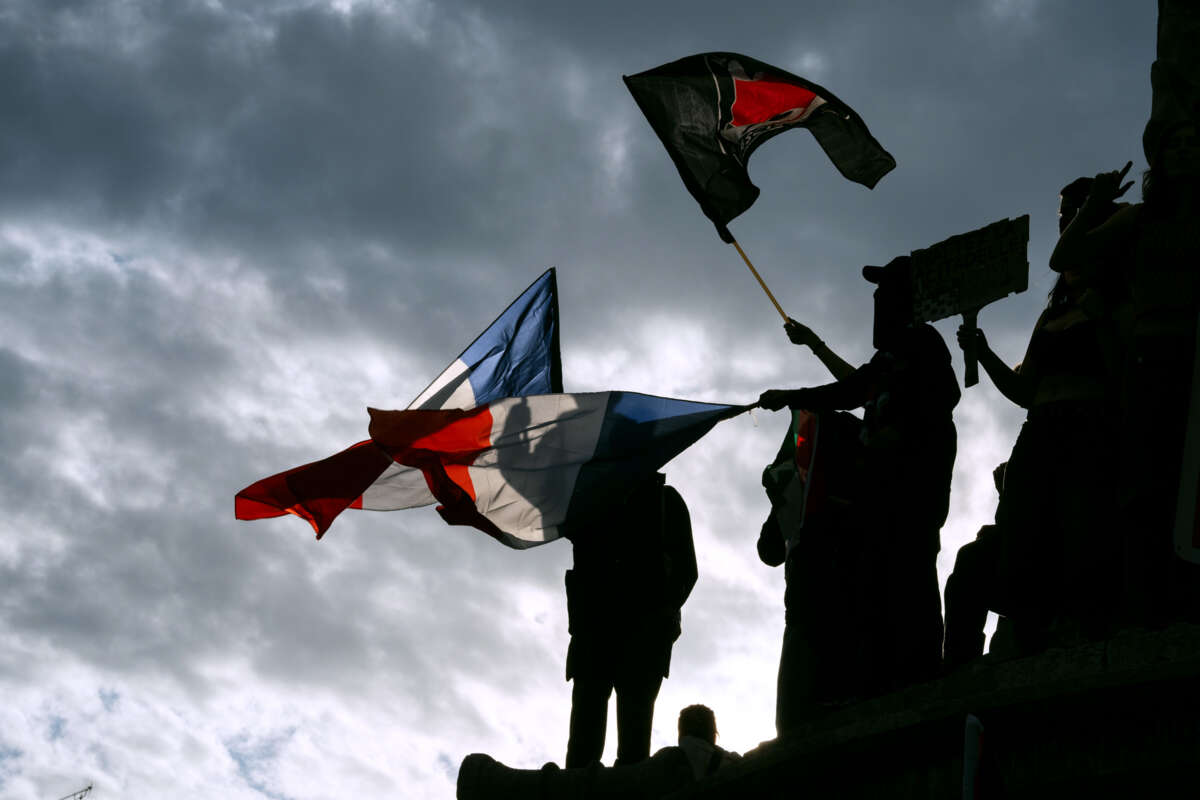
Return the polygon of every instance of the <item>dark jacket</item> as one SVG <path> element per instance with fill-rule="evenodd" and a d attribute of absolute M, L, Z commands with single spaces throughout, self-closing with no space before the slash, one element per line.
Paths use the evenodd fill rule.
<path fill-rule="evenodd" d="M 878 350 L 869 362 L 838 382 L 800 391 L 795 406 L 817 411 L 863 407 L 864 489 L 874 497 L 872 505 L 884 513 L 913 515 L 909 519 L 919 527 L 940 528 L 948 513 L 950 484 L 956 451 L 956 434 L 952 413 L 961 395 L 948 350 L 940 334 L 929 324 L 919 324 L 904 328 L 886 348 Z"/>
<path fill-rule="evenodd" d="M 680 634 L 681 609 L 698 577 L 688 509 L 678 491 L 662 482 L 661 476 L 614 507 L 603 519 L 584 526 L 575 526 L 569 534 L 574 546 L 574 567 L 566 573 L 569 631 L 572 638 L 567 660 L 567 679 L 571 679 L 582 668 L 595 668 L 611 674 L 627 669 L 639 669 L 651 662 L 665 677 L 668 673 L 671 645 Z"/>

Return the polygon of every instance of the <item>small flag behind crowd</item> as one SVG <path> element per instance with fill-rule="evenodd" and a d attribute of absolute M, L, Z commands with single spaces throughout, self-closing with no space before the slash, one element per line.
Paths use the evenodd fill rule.
<path fill-rule="evenodd" d="M 842 175 L 871 189 L 897 163 L 871 134 L 860 116 L 826 89 L 793 74 L 740 54 L 715 52 L 693 55 L 623 79 L 673 160 L 686 186 L 727 243 L 734 242 L 725 225 L 752 205 L 760 192 L 747 175 L 748 158 L 759 145 L 781 132 L 798 127 L 808 128 Z"/>
<path fill-rule="evenodd" d="M 782 530 L 792 536 L 804 526 L 812 482 L 819 426 L 819 414 L 804 410 L 793 410 L 789 426 L 774 461 L 764 469 L 762 482 Z"/>
<path fill-rule="evenodd" d="M 562 392 L 557 288 L 555 268 L 547 269 L 414 400 L 409 409 L 470 409 L 503 397 Z M 421 470 L 399 463 L 383 455 L 372 441 L 366 439 L 327 459 L 290 470 L 247 487 L 236 496 L 235 513 L 238 519 L 256 519 L 293 513 L 309 521 L 320 539 L 334 518 L 347 508 L 383 511 L 419 507 L 437 502 Z M 289 495 L 288 484 L 296 484 L 300 495 L 311 495 L 310 480 L 320 485 L 322 498 L 304 503 Z"/>
<path fill-rule="evenodd" d="M 607 507 L 705 434 L 719 421 L 743 412 L 746 407 L 701 403 L 616 391 L 579 394 L 553 394 L 501 399 L 470 410 L 371 410 L 370 441 L 326 459 L 266 478 L 237 494 L 237 518 L 256 519 L 289 511 L 308 520 L 320 534 L 389 461 L 418 469 L 440 505 L 438 511 L 448 523 L 474 526 L 513 548 L 524 548 L 551 541 L 574 519 L 586 519 Z"/>

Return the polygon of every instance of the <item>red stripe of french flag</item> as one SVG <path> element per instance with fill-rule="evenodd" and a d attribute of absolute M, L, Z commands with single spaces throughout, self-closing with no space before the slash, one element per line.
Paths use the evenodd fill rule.
<path fill-rule="evenodd" d="M 476 494 L 467 468 L 479 454 L 491 446 L 493 419 L 488 405 L 468 410 L 408 411 L 386 411 L 368 409 L 371 419 L 369 431 L 373 441 L 397 463 L 422 469 L 431 491 L 440 500 L 445 493 L 458 494 L 444 483 L 449 481 L 474 502 Z"/>
<path fill-rule="evenodd" d="M 491 444 L 492 416 L 488 406 L 467 410 L 370 411 L 372 439 L 356 444 L 328 458 L 282 472 L 259 481 L 238 493 L 235 498 L 235 518 L 245 520 L 268 518 L 290 513 L 308 521 L 320 539 L 336 517 L 348 507 L 361 507 L 363 492 L 394 462 L 421 469 L 432 493 L 443 502 L 461 500 L 473 504 L 476 495 L 467 467 Z"/>

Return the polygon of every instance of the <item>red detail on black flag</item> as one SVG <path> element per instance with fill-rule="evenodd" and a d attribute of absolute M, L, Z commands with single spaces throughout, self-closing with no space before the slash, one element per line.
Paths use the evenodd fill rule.
<path fill-rule="evenodd" d="M 738 127 L 746 125 L 764 123 L 797 112 L 796 116 L 802 116 L 817 95 L 809 89 L 790 83 L 765 77 L 751 80 L 734 79 L 735 97 L 732 107 L 732 125 Z"/>

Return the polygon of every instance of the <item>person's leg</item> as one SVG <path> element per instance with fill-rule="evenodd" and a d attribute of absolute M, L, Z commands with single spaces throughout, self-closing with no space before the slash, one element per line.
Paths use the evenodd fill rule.
<path fill-rule="evenodd" d="M 995 520 L 1003 535 L 998 547 L 999 557 L 997 592 L 1005 598 L 1017 649 L 1023 654 L 1039 653 L 1047 644 L 1047 631 L 1058 612 L 1061 599 L 1062 552 L 1061 537 L 1053 528 L 1054 501 L 1054 471 L 1059 465 L 1059 456 L 1046 441 L 1053 433 L 1053 425 L 1031 415 L 1023 425 L 1009 459 Z"/>
<path fill-rule="evenodd" d="M 813 564 L 820 564 L 823 569 L 830 569 L 826 560 L 812 550 L 813 537 L 808 536 L 789 553 L 786 566 L 785 623 L 777 681 L 776 725 L 778 735 L 782 735 L 813 715 L 815 708 L 815 675 L 817 654 L 814 648 L 814 632 L 816 619 L 823 613 L 827 613 L 827 598 L 821 597 L 814 579 Z"/>
<path fill-rule="evenodd" d="M 784 631 L 777 682 L 776 726 L 778 735 L 782 736 L 812 716 L 815 709 L 812 684 L 813 660 L 812 644 L 807 633 L 795 624 L 787 624 Z"/>
<path fill-rule="evenodd" d="M 618 748 L 615 765 L 624 766 L 639 763 L 649 757 L 654 704 L 662 682 L 662 674 L 655 672 L 619 679 L 615 687 L 617 708 Z"/>
<path fill-rule="evenodd" d="M 566 769 L 584 767 L 600 760 L 604 750 L 608 703 L 613 686 L 611 681 L 593 676 L 576 675 L 573 681 L 572 694 L 572 704 L 566 760 Z"/>
<path fill-rule="evenodd" d="M 1095 431 L 1103 429 L 1104 421 L 1098 410 L 1090 414 L 1085 408 L 1063 428 L 1057 452 L 1061 467 L 1054 486 L 1056 516 L 1053 520 L 1055 529 L 1060 532 L 1062 575 L 1060 626 L 1063 632 L 1100 640 L 1109 635 L 1122 587 L 1117 518 L 1111 501 L 1117 489 L 1111 477 L 1112 463 L 1105 449 L 1111 445 L 1103 438 L 1095 435 Z"/>
<path fill-rule="evenodd" d="M 944 630 L 941 612 L 941 597 L 936 568 L 936 554 L 917 544 L 927 538 L 927 531 L 920 531 L 906 539 L 914 543 L 909 550 L 899 548 L 894 552 L 889 578 L 891 604 L 883 612 L 890 619 L 889 634 L 891 655 L 894 660 L 889 689 L 936 678 L 940 671 Z"/>

